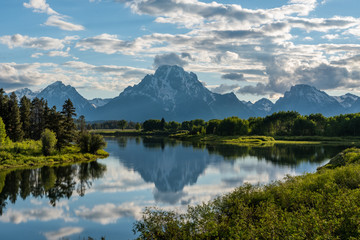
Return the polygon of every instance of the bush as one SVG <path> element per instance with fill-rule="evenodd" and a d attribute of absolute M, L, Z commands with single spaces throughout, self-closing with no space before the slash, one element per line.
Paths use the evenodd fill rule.
<path fill-rule="evenodd" d="M 45 156 L 49 156 L 53 151 L 57 142 L 56 136 L 54 132 L 48 129 L 45 129 L 43 133 L 41 135 L 42 148 L 42 152 Z"/>
<path fill-rule="evenodd" d="M 2 119 L 0 116 L 0 147 L 5 141 L 6 137 L 6 133 L 5 124 L 4 124 Z"/>
<path fill-rule="evenodd" d="M 80 148 L 81 152 L 86 153 L 90 153 L 95 154 L 97 151 L 106 147 L 106 142 L 102 136 L 98 134 L 90 134 L 85 132 L 80 134 L 78 141 L 78 145 Z"/>
<path fill-rule="evenodd" d="M 103 136 L 96 134 L 92 134 L 90 140 L 89 151 L 90 153 L 95 154 L 97 151 L 106 147 L 106 142 L 103 137 Z"/>
<path fill-rule="evenodd" d="M 89 133 L 85 132 L 81 133 L 78 139 L 78 146 L 80 147 L 80 151 L 83 153 L 88 153 L 89 151 L 91 135 Z"/>

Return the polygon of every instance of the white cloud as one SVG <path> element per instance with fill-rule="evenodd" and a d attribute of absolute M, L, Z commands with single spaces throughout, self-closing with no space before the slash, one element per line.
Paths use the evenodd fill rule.
<path fill-rule="evenodd" d="M 70 18 L 68 16 L 60 14 L 52 9 L 46 1 L 47 0 L 30 0 L 30 2 L 28 3 L 23 3 L 24 7 L 33 9 L 34 12 L 41 13 L 45 13 L 48 15 L 50 15 L 47 20 L 44 24 L 46 26 L 50 26 L 57 27 L 63 30 L 70 31 L 81 31 L 85 29 L 82 25 L 74 24 L 67 21 L 66 22 L 66 18 Z"/>
<path fill-rule="evenodd" d="M 28 8 L 32 8 L 34 12 L 43 13 L 45 13 L 49 15 L 58 15 L 58 13 L 51 8 L 46 2 L 46 0 L 30 0 L 30 2 L 28 3 L 23 3 L 24 7 Z"/>
<path fill-rule="evenodd" d="M 338 39 L 339 38 L 339 34 L 328 34 L 321 37 L 324 39 L 333 40 L 334 39 Z"/>
<path fill-rule="evenodd" d="M 8 36 L 10 35 L 2 36 L 0 38 L 0 43 L 7 45 L 11 49 L 16 47 L 29 48 L 34 48 L 44 50 L 54 50 L 63 49 L 64 47 L 64 40 L 54 38 L 46 37 L 35 38 L 24 35 L 18 34 L 14 34 L 16 35 Z"/>
<path fill-rule="evenodd" d="M 28 209 L 20 210 L 8 209 L 5 214 L 4 213 L 0 219 L 1 222 L 18 224 L 23 223 L 25 223 L 29 221 L 40 221 L 45 222 L 54 220 L 59 219 L 63 219 L 66 221 L 75 221 L 75 219 L 69 217 L 67 213 L 62 208 L 44 207 L 42 208 Z"/>
<path fill-rule="evenodd" d="M 90 209 L 85 207 L 81 207 L 77 210 L 75 210 L 75 214 L 79 217 L 95 222 L 105 225 L 112 223 L 116 223 L 119 218 L 128 217 L 138 219 L 140 219 L 142 215 L 142 207 L 137 206 L 133 203 L 125 203 L 120 205 L 116 205 L 111 203 L 97 205 Z"/>
<path fill-rule="evenodd" d="M 55 231 L 49 232 L 45 232 L 44 235 L 45 236 L 47 240 L 53 240 L 64 239 L 69 236 L 76 234 L 78 234 L 84 231 L 84 229 L 80 227 L 65 227 Z"/>
<path fill-rule="evenodd" d="M 75 24 L 65 21 L 65 17 L 64 16 L 60 16 L 55 15 L 51 16 L 50 16 L 44 24 L 44 25 L 49 26 L 59 27 L 60 29 L 70 31 L 81 31 L 85 29 L 82 25 Z"/>

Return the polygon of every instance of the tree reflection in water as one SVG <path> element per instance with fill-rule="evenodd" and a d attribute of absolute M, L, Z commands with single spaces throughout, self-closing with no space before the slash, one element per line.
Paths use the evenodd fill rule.
<path fill-rule="evenodd" d="M 44 167 L 37 169 L 16 170 L 9 172 L 0 172 L 0 214 L 1 216 L 9 200 L 13 205 L 19 196 L 24 200 L 31 195 L 36 198 L 41 198 L 45 197 L 49 199 L 51 205 L 56 207 L 56 203 L 61 199 L 65 198 L 69 199 L 75 191 L 81 196 L 84 196 L 87 189 L 91 188 L 93 179 L 101 178 L 106 170 L 106 166 L 95 161 L 88 163 L 76 164 L 67 166 L 51 167 Z"/>

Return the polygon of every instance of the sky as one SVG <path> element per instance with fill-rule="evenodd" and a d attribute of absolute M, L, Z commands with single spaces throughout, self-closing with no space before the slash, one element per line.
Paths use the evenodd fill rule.
<path fill-rule="evenodd" d="M 86 98 L 91 99 L 96 97 L 107 98 L 118 96 L 127 86 L 139 83 L 146 74 L 153 74 L 157 67 L 164 64 L 177 65 L 197 74 L 200 81 L 209 89 L 218 93 L 234 92 L 240 100 L 255 101 L 263 97 L 269 98 L 274 101 L 281 96 L 294 84 L 308 84 L 325 91 L 331 95 L 341 95 L 349 92 L 360 96 L 360 0 L 219 0 L 215 1 L 197 0 L 1 0 L 0 7 L 0 87 L 4 88 L 7 92 L 26 87 L 36 91 L 56 81 L 72 85 Z"/>

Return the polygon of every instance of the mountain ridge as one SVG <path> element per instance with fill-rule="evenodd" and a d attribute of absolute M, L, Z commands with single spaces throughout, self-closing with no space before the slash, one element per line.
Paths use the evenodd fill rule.
<path fill-rule="evenodd" d="M 78 116 L 85 115 L 87 120 L 115 120 L 124 119 L 134 121 L 142 121 L 153 118 L 158 119 L 163 117 L 168 121 L 181 121 L 201 118 L 205 120 L 235 116 L 242 118 L 265 116 L 280 111 L 296 111 L 303 115 L 308 115 L 312 113 L 320 113 L 326 116 L 360 112 L 360 97 L 350 93 L 340 96 L 332 96 L 312 86 L 304 84 L 298 84 L 293 86 L 280 98 L 274 103 L 265 97 L 254 103 L 250 102 L 240 101 L 234 93 L 220 94 L 212 92 L 201 84 L 195 73 L 189 72 L 178 66 L 162 65 L 152 74 L 148 74 L 136 85 L 127 87 L 117 97 L 110 99 L 103 99 L 97 98 L 88 100 L 81 96 L 74 87 L 64 84 L 60 81 L 55 82 L 38 92 L 32 92 L 29 88 L 20 89 L 15 91 L 19 99 L 24 95 L 31 99 L 35 97 L 47 99 L 49 106 L 55 105 L 59 110 L 67 98 L 71 99 L 76 109 Z"/>

